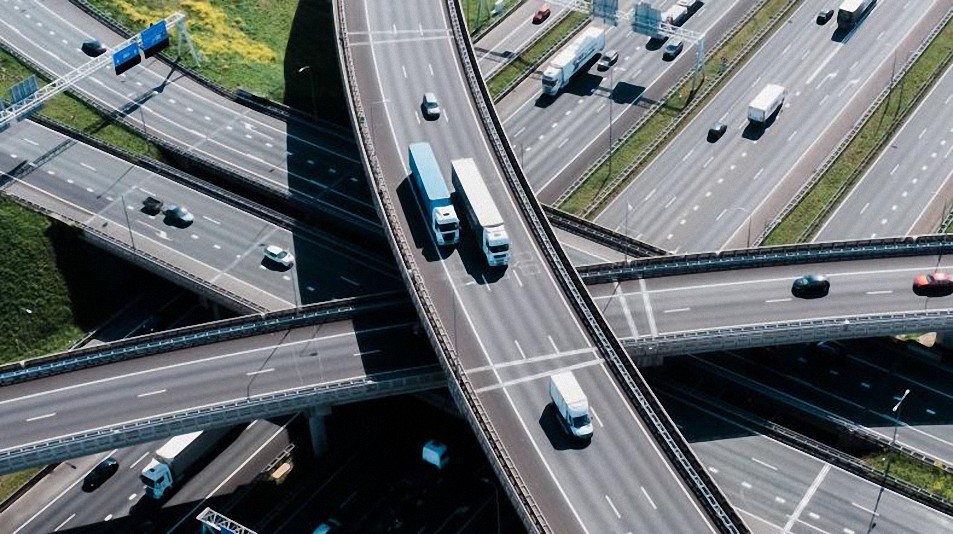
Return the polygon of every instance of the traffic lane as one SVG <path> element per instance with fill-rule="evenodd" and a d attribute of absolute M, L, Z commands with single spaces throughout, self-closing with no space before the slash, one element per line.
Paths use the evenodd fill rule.
<path fill-rule="evenodd" d="M 948 68 L 896 134 L 818 232 L 815 241 L 861 238 L 876 236 L 904 235 L 918 231 L 926 233 L 934 231 L 950 209 L 943 197 L 949 195 L 946 186 L 953 175 L 953 148 L 950 124 L 953 120 L 953 96 L 953 69 Z M 927 214 L 927 209 L 936 204 L 945 204 Z"/>
<path fill-rule="evenodd" d="M 395 336 L 396 328 L 374 326 L 355 333 L 324 334 L 319 325 L 294 331 L 260 347 L 262 339 L 248 347 L 231 343 L 229 351 L 203 349 L 179 351 L 190 356 L 183 362 L 162 364 L 124 373 L 117 369 L 94 381 L 74 382 L 55 389 L 37 381 L 5 388 L 4 395 L 4 419 L 12 428 L 3 437 L 0 446 L 6 448 L 34 441 L 43 441 L 55 435 L 65 435 L 165 412 L 176 411 L 243 398 L 248 395 L 285 390 L 295 384 L 299 387 L 364 376 L 368 373 L 419 365 L 421 360 L 431 361 L 422 341 L 409 332 L 402 336 Z M 395 352 L 385 350 L 395 342 L 403 340 L 403 349 L 394 357 L 385 357 Z M 31 391 L 32 394 L 19 395 L 18 391 Z M 103 367 L 73 374 L 107 368 Z M 292 339 L 304 335 L 304 339 Z"/>
<path fill-rule="evenodd" d="M 545 2 L 538 0 L 531 0 L 523 2 L 506 16 L 505 18 L 473 44 L 479 68 L 484 78 L 488 79 L 511 58 L 519 53 L 532 42 L 550 29 L 566 8 L 560 5 L 556 4 L 550 6 L 551 16 L 541 24 L 533 24 L 533 18 L 536 12 Z"/>
<path fill-rule="evenodd" d="M 669 249 L 706 250 L 743 243 L 749 221 L 754 235 L 760 234 L 764 222 L 774 216 L 774 210 L 763 209 L 767 201 L 795 192 L 800 185 L 784 178 L 798 174 L 799 168 L 807 177 L 814 162 L 805 160 L 810 148 L 832 142 L 850 127 L 850 116 L 863 112 L 861 97 L 873 97 L 879 79 L 889 75 L 888 59 L 896 48 L 904 50 L 913 45 L 912 28 L 929 20 L 921 16 L 931 9 L 903 14 L 901 5 L 894 4 L 868 18 L 846 46 L 829 40 L 827 31 L 813 23 L 814 13 L 823 6 L 814 2 L 803 5 L 793 18 L 796 22 L 779 30 L 749 63 L 683 131 L 668 148 L 596 220 L 610 227 L 620 224 L 627 203 L 640 210 L 634 228 L 630 221 L 630 233 L 643 235 Z M 760 84 L 770 81 L 787 85 L 789 96 L 777 121 L 763 133 L 747 133 L 744 108 Z M 713 144 L 704 142 L 706 130 L 717 120 L 727 121 L 730 130 L 755 138 L 749 139 L 734 133 Z M 820 44 L 803 52 L 792 44 L 802 41 L 807 34 Z M 693 169 L 691 184 L 670 177 L 683 175 L 688 167 Z M 820 72 L 829 65 L 836 70 L 833 76 Z M 846 64 L 851 66 L 842 78 L 836 75 Z M 820 104 L 806 105 L 805 97 L 820 100 Z M 778 57 L 797 57 L 787 62 L 777 62 Z"/>
<path fill-rule="evenodd" d="M 486 405 L 499 406 L 511 401 L 519 411 L 517 423 L 523 426 L 544 465 L 527 477 L 527 484 L 548 518 L 554 505 L 554 494 L 544 503 L 541 497 L 547 491 L 533 486 L 544 483 L 535 479 L 549 473 L 566 499 L 570 519 L 563 523 L 568 531 L 608 532 L 644 529 L 646 525 L 664 526 L 679 532 L 710 532 L 707 518 L 647 433 L 643 425 L 601 364 L 574 369 L 574 374 L 589 398 L 594 428 L 593 440 L 587 445 L 571 440 L 557 423 L 548 392 L 548 379 L 544 377 L 508 386 L 503 393 L 499 388 L 481 393 L 481 400 Z M 514 456 L 527 454 L 530 446 L 509 451 Z M 626 470 L 620 471 L 615 461 L 625 462 Z"/>
<path fill-rule="evenodd" d="M 608 148 L 608 106 L 592 105 L 591 99 L 578 97 L 573 89 L 545 107 L 530 106 L 540 95 L 540 83 L 537 75 L 532 82 L 523 84 L 500 102 L 499 108 L 512 140 L 519 131 L 525 144 L 532 145 L 540 141 L 531 133 L 539 131 L 547 132 L 554 120 L 559 120 L 564 125 L 556 131 L 559 135 L 553 142 L 544 141 L 532 150 L 523 150 L 526 168 L 538 197 L 544 202 L 551 203 Z M 634 49 L 619 32 L 611 32 L 605 49 L 620 49 L 620 59 L 614 67 L 611 81 L 608 73 L 591 68 L 588 77 L 601 76 L 600 86 L 593 95 L 610 98 L 609 81 L 615 82 L 611 97 L 614 103 L 631 105 L 613 105 L 613 140 L 624 134 L 645 113 L 648 103 L 658 100 L 691 66 L 689 48 L 673 62 L 660 61 L 661 51 L 646 51 L 641 44 Z M 715 40 L 730 29 L 755 2 L 749 0 L 738 0 L 729 5 L 718 4 L 714 7 L 707 3 L 687 21 L 684 28 L 707 34 L 707 39 Z M 594 106 L 598 115 L 606 116 L 606 120 L 582 120 Z M 571 151 L 559 150 L 558 144 L 568 143 L 567 139 L 578 145 Z M 578 79 L 570 87 L 587 85 Z M 644 44 L 648 39 L 640 36 L 635 42 Z"/>
<path fill-rule="evenodd" d="M 632 331 L 626 315 L 626 308 L 641 336 L 650 335 L 651 324 L 641 322 L 641 318 L 652 322 L 659 333 L 819 318 L 816 310 L 823 310 L 824 317 L 929 309 L 947 309 L 951 304 L 944 299 L 929 299 L 914 295 L 910 287 L 914 276 L 938 268 L 942 270 L 953 268 L 953 262 L 940 260 L 935 256 L 892 258 L 888 264 L 878 264 L 878 260 L 773 267 L 754 270 L 740 270 L 626 281 L 617 286 L 613 283 L 590 285 L 589 291 L 617 332 Z M 790 294 L 791 285 L 795 279 L 806 274 L 819 272 L 826 275 L 831 283 L 830 296 L 816 300 L 797 299 Z M 625 298 L 625 305 L 608 301 Z"/>

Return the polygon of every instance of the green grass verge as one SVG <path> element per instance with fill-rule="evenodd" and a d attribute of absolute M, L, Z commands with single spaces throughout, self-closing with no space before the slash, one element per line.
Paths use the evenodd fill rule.
<path fill-rule="evenodd" d="M 843 152 L 802 200 L 765 240 L 764 245 L 775 245 L 795 243 L 817 217 L 822 216 L 825 205 L 853 180 L 859 178 L 863 173 L 855 173 L 870 155 L 882 147 L 901 125 L 903 120 L 914 108 L 921 89 L 932 83 L 934 75 L 948 66 L 944 63 L 953 48 L 953 24 L 948 23 L 904 76 L 901 83 L 878 108 Z"/>
<path fill-rule="evenodd" d="M 542 60 L 550 51 L 553 46 L 589 18 L 588 15 L 573 11 L 538 40 L 505 67 L 497 71 L 487 82 L 489 92 L 494 99 L 508 86 L 523 75 L 527 69 Z"/>
<path fill-rule="evenodd" d="M 43 468 L 31 468 L 20 471 L 0 476 L 0 501 L 3 501 L 19 489 L 24 484 L 32 478 L 36 474 Z"/>
<path fill-rule="evenodd" d="M 494 6 L 496 0 L 461 0 L 461 8 L 465 16 L 467 25 L 470 35 L 474 35 L 485 28 L 488 25 L 494 21 L 497 17 L 491 17 L 488 11 Z M 520 1 L 518 0 L 504 0 L 504 13 Z M 481 2 L 486 5 L 481 6 Z"/>
<path fill-rule="evenodd" d="M 946 472 L 939 468 L 927 466 L 918 461 L 899 455 L 895 455 L 891 461 L 889 475 L 905 481 L 915 486 L 947 500 L 953 501 L 953 475 Z M 886 466 L 887 455 L 882 453 L 862 457 L 861 461 L 883 472 Z"/>
<path fill-rule="evenodd" d="M 603 164 L 571 195 L 558 208 L 574 214 L 579 214 L 588 208 L 598 194 L 618 175 L 618 171 L 633 163 L 641 152 L 654 141 L 668 127 L 691 100 L 695 93 L 689 82 L 661 106 L 627 141 L 613 152 L 611 170 L 608 162 Z M 714 78 L 720 71 L 722 57 L 731 62 L 743 51 L 745 44 L 781 10 L 788 0 L 770 0 L 718 51 L 716 56 L 710 57 L 703 66 L 704 79 Z M 622 191 L 627 183 L 637 176 L 643 166 L 639 166 L 630 173 L 622 183 L 618 185 L 617 191 Z M 709 98 L 714 97 L 718 91 L 711 91 Z M 722 86 L 730 77 L 721 81 Z M 657 150 L 665 149 L 663 144 Z M 646 158 L 646 163 L 653 158 Z"/>
<path fill-rule="evenodd" d="M 40 114 L 70 125 L 74 128 L 102 141 L 121 148 L 156 159 L 161 159 L 161 155 L 157 147 L 144 140 L 126 127 L 112 122 L 105 118 L 97 111 L 92 109 L 82 102 L 66 94 L 60 94 L 46 103 Z M 0 50 L 0 87 L 7 88 L 35 72 L 4 51 Z M 43 79 L 42 84 L 48 81 Z"/>

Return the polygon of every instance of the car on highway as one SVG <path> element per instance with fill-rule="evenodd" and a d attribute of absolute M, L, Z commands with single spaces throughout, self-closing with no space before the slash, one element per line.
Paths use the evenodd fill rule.
<path fill-rule="evenodd" d="M 663 60 L 674 60 L 682 51 L 684 47 L 683 41 L 679 40 L 675 40 L 668 43 L 665 47 L 663 53 Z"/>
<path fill-rule="evenodd" d="M 914 293 L 919 296 L 930 297 L 941 297 L 953 294 L 953 282 L 947 274 L 937 272 L 935 273 L 922 274 L 915 277 L 912 288 Z"/>
<path fill-rule="evenodd" d="M 421 104 L 422 113 L 426 120 L 434 120 L 440 117 L 441 111 L 438 99 L 433 92 L 426 92 L 423 96 L 423 100 Z"/>
<path fill-rule="evenodd" d="M 721 138 L 725 134 L 728 126 L 724 123 L 719 121 L 712 125 L 712 127 L 708 130 L 707 139 L 710 142 L 715 142 Z"/>
<path fill-rule="evenodd" d="M 142 210 L 146 213 L 150 215 L 156 215 L 162 211 L 163 203 L 161 200 L 152 196 L 148 196 L 143 202 L 143 206 Z"/>
<path fill-rule="evenodd" d="M 294 264 L 295 256 L 288 251 L 276 245 L 267 245 L 264 250 L 264 256 L 266 259 L 281 265 L 286 268 L 290 268 Z"/>
<path fill-rule="evenodd" d="M 81 46 L 81 50 L 89 57 L 97 57 L 105 53 L 108 50 L 98 39 L 92 38 L 84 41 Z"/>
<path fill-rule="evenodd" d="M 550 17 L 551 13 L 551 7 L 547 4 L 543 4 L 535 13 L 532 20 L 533 24 L 540 24 Z"/>
<path fill-rule="evenodd" d="M 834 11 L 833 9 L 820 10 L 816 17 L 816 23 L 819 25 L 824 25 L 833 17 Z"/>
<path fill-rule="evenodd" d="M 798 298 L 809 299 L 821 298 L 827 296 L 829 292 L 830 284 L 825 275 L 815 274 L 810 274 L 801 277 L 795 280 L 791 289 L 792 295 Z"/>
<path fill-rule="evenodd" d="M 169 224 L 181 227 L 186 227 L 194 222 L 194 215 L 185 207 L 175 204 L 170 204 L 165 211 L 166 221 Z"/>
<path fill-rule="evenodd" d="M 619 55 L 617 50 L 611 50 L 602 54 L 598 62 L 597 66 L 598 70 L 606 70 L 616 63 Z"/>
<path fill-rule="evenodd" d="M 90 492 L 98 488 L 117 472 L 119 465 L 117 460 L 112 457 L 107 457 L 93 468 L 84 478 L 82 488 L 86 492 Z"/>

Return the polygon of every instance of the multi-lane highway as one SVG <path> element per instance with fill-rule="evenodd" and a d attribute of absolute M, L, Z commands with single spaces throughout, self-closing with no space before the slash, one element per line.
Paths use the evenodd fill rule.
<path fill-rule="evenodd" d="M 950 187 L 950 179 L 953 174 L 953 90 L 953 68 L 948 68 L 892 139 L 886 143 L 881 153 L 818 233 L 815 241 L 829 241 L 847 239 L 859 239 L 935 232 L 941 222 L 953 207 L 953 191 Z M 903 89 L 898 86 L 890 100 L 898 99 Z"/>
<path fill-rule="evenodd" d="M 401 234 L 413 250 L 415 267 L 425 281 L 438 318 L 451 336 L 458 357 L 498 435 L 548 524 L 566 531 L 608 531 L 651 528 L 698 532 L 712 530 L 710 520 L 674 471 L 617 385 L 558 283 L 552 267 L 516 205 L 488 141 L 460 65 L 443 1 L 419 0 L 399 7 L 383 0 L 366 0 L 342 4 L 357 86 L 387 190 L 396 210 L 393 232 Z M 451 158 L 474 157 L 503 216 L 511 244 L 512 257 L 506 271 L 486 271 L 482 257 L 465 241 L 459 249 L 437 255 L 419 221 L 418 209 L 408 191 L 407 145 L 419 141 L 430 141 L 443 171 L 448 173 Z M 586 448 L 573 447 L 560 433 L 548 409 L 546 377 L 559 369 L 572 369 L 588 394 L 598 421 L 595 440 Z M 419 101 L 424 91 L 434 91 L 442 101 L 441 119 L 428 123 L 419 115 Z"/>
<path fill-rule="evenodd" d="M 551 15 L 547 20 L 540 24 L 533 24 L 534 13 L 546 2 L 539 0 L 529 0 L 521 3 L 501 21 L 494 27 L 483 35 L 473 44 L 478 60 L 478 66 L 485 79 L 489 78 L 509 61 L 551 28 L 567 9 L 563 6 L 558 4 L 550 5 Z"/>
<path fill-rule="evenodd" d="M 767 220 L 772 219 L 826 156 L 829 148 L 846 133 L 890 77 L 893 58 L 901 62 L 953 5 L 949 0 L 879 3 L 867 18 L 845 37 L 835 32 L 834 25 L 817 26 L 814 15 L 830 3 L 825 0 L 810 0 L 803 3 L 699 113 L 596 219 L 599 223 L 673 251 L 695 251 L 739 247 L 760 234 Z M 777 119 L 766 130 L 747 126 L 746 110 L 749 102 L 767 83 L 779 83 L 787 88 L 787 99 Z M 728 133 L 715 143 L 706 142 L 706 132 L 717 120 L 728 124 Z M 632 205 L 632 216 L 626 216 L 627 205 Z"/>
<path fill-rule="evenodd" d="M 649 104 L 658 99 L 693 65 L 695 49 L 689 46 L 674 62 L 663 61 L 661 49 L 646 50 L 647 37 L 633 32 L 631 26 L 623 21 L 617 26 L 607 28 L 606 51 L 615 50 L 619 52 L 619 61 L 609 71 L 600 71 L 594 63 L 586 72 L 579 73 L 556 99 L 541 94 L 540 74 L 536 73 L 529 77 L 501 101 L 498 106 L 511 142 L 522 159 L 522 164 L 538 197 L 542 202 L 551 203 L 608 148 L 609 130 L 615 141 L 644 114 Z M 705 34 L 709 46 L 717 41 L 756 3 L 752 0 L 732 0 L 727 2 L 707 2 L 683 25 L 686 29 Z M 635 3 L 623 1 L 619 4 L 622 11 L 631 10 Z M 602 22 L 592 22 L 594 27 L 604 27 Z"/>
<path fill-rule="evenodd" d="M 397 276 L 384 254 L 367 252 L 325 232 L 305 226 L 282 226 L 247 212 L 221 198 L 216 198 L 79 142 L 27 120 L 8 129 L 0 139 L 0 170 L 13 176 L 2 187 L 4 193 L 36 205 L 66 221 L 101 234 L 105 234 L 146 256 L 146 263 L 154 263 L 150 258 L 160 258 L 163 263 L 155 266 L 158 271 L 174 278 L 179 270 L 192 278 L 244 301 L 234 302 L 231 296 L 223 298 L 243 311 L 252 302 L 258 309 L 275 310 L 337 298 L 395 290 Z M 142 202 L 149 196 L 188 208 L 195 220 L 185 228 L 161 213 L 148 212 Z M 276 245 L 294 252 L 298 262 L 288 270 L 264 259 L 262 252 L 266 245 Z"/>
<path fill-rule="evenodd" d="M 315 207 L 345 224 L 379 229 L 379 224 L 371 206 L 361 168 L 352 156 L 351 140 L 348 136 L 294 120 L 279 120 L 226 99 L 154 57 L 118 77 L 107 67 L 78 83 L 74 89 L 106 109 L 117 110 L 125 123 L 174 147 L 185 147 L 184 153 L 206 160 L 268 191 Z M 55 76 L 62 75 L 90 60 L 78 48 L 88 37 L 96 37 L 109 47 L 125 40 L 67 0 L 42 1 L 22 0 L 0 2 L 0 40 L 6 46 Z"/>

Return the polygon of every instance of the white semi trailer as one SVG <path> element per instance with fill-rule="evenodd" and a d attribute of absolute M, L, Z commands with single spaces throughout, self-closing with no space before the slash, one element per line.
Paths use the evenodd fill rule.
<path fill-rule="evenodd" d="M 590 27 L 584 30 L 565 48 L 554 56 L 549 65 L 543 72 L 542 79 L 542 89 L 545 94 L 555 95 L 568 84 L 570 78 L 578 72 L 588 61 L 605 48 L 605 33 L 602 29 Z"/>
<path fill-rule="evenodd" d="M 749 104 L 748 113 L 748 118 L 750 123 L 756 126 L 764 126 L 773 115 L 778 112 L 784 102 L 786 91 L 784 87 L 776 84 L 767 84 L 761 91 Z"/>
<path fill-rule="evenodd" d="M 189 433 L 171 438 L 156 450 L 153 458 L 140 473 L 140 479 L 144 485 L 144 493 L 154 499 L 161 499 L 173 487 L 179 488 L 194 471 L 192 467 L 199 460 L 205 457 L 222 439 L 231 429 L 227 427 Z"/>
<path fill-rule="evenodd" d="M 472 232 L 476 238 L 489 266 L 503 266 L 508 264 L 510 253 L 510 241 L 501 215 L 473 159 L 467 158 L 451 160 L 452 181 Z"/>

